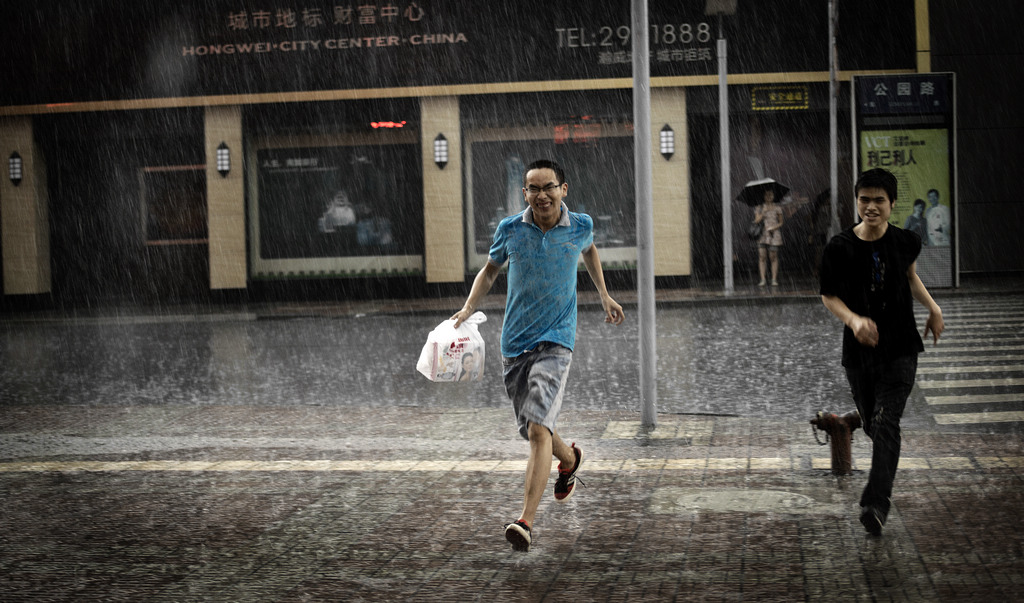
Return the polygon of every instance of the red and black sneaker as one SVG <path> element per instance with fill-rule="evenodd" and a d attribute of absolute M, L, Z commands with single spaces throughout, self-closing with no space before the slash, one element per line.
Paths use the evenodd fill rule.
<path fill-rule="evenodd" d="M 582 463 L 584 453 L 572 443 L 571 448 L 575 452 L 576 460 L 574 466 L 570 469 L 564 469 L 561 463 L 558 464 L 559 474 L 555 485 L 554 496 L 557 502 L 564 502 L 570 499 L 574 493 L 577 480 L 576 474 Z M 584 483 L 580 481 L 581 486 Z"/>
<path fill-rule="evenodd" d="M 520 551 L 524 552 L 529 551 L 532 540 L 531 528 L 523 520 L 519 520 L 505 525 L 505 537 L 511 544 L 514 551 Z"/>

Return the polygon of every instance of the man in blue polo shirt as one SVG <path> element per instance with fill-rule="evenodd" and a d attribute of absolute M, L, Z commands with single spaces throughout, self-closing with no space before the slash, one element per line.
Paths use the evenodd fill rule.
<path fill-rule="evenodd" d="M 584 453 L 574 444 L 566 445 L 555 428 L 574 345 L 577 321 L 577 268 L 580 256 L 600 295 L 606 322 L 617 325 L 624 319 L 622 308 L 607 292 L 598 252 L 593 242 L 593 222 L 589 215 L 569 211 L 563 201 L 569 191 L 562 168 L 555 162 L 540 159 L 526 168 L 523 192 L 529 207 L 519 214 L 505 218 L 497 227 L 487 263 L 476 276 L 465 305 L 453 317 L 457 326 L 470 316 L 489 291 L 502 266 L 508 261 L 508 291 L 501 340 L 504 385 L 512 402 L 520 434 L 530 442 L 530 455 L 526 472 L 523 509 L 519 519 L 505 526 L 505 536 L 515 550 L 528 551 L 532 540 L 532 525 L 551 471 L 552 455 L 560 461 L 554 496 L 561 503 L 571 498 Z"/>

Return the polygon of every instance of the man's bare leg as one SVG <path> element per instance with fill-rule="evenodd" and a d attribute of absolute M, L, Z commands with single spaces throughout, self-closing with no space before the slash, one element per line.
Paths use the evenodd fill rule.
<path fill-rule="evenodd" d="M 556 430 L 552 435 L 552 451 L 554 456 L 558 458 L 563 467 L 571 468 L 576 463 L 576 456 L 571 446 L 565 444 L 563 440 L 559 436 Z"/>
<path fill-rule="evenodd" d="M 523 509 L 520 519 L 532 527 L 537 510 L 551 472 L 552 458 L 552 435 L 546 427 L 533 423 L 529 423 L 528 432 L 530 447 L 530 454 L 526 471 Z"/>
<path fill-rule="evenodd" d="M 532 527 L 539 504 L 547 485 L 550 476 L 554 454 L 564 466 L 569 467 L 575 464 L 576 460 L 575 452 L 558 436 L 557 432 L 549 432 L 546 427 L 533 423 L 529 423 L 528 433 L 530 444 L 530 454 L 526 472 L 523 509 L 520 519 Z"/>

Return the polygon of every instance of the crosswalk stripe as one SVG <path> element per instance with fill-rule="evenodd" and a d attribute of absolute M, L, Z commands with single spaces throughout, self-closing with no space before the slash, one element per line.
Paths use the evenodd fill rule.
<path fill-rule="evenodd" d="M 969 343 L 976 343 L 998 345 L 1005 345 L 1020 344 L 1024 343 L 1024 336 L 1017 333 L 995 333 L 981 337 L 976 337 L 974 333 L 970 331 L 965 334 L 959 334 L 954 331 L 950 332 L 948 328 L 943 334 L 940 340 L 940 346 L 945 342 L 955 342 L 956 344 Z"/>
<path fill-rule="evenodd" d="M 984 318 L 1003 319 L 1012 319 L 1024 317 L 1024 310 L 1018 307 L 1010 307 L 989 311 L 972 311 L 951 309 L 947 307 L 942 310 L 944 319 Z M 915 316 L 927 316 L 927 311 L 922 308 L 915 307 Z"/>
<path fill-rule="evenodd" d="M 957 319 L 944 316 L 944 320 L 945 328 L 951 331 L 950 335 L 961 333 L 977 328 L 987 330 L 995 328 L 1006 329 L 1007 335 L 1019 335 L 1020 329 L 1024 328 L 1024 318 L 1020 319 L 1006 320 L 998 320 L 989 318 L 969 319 Z M 917 323 L 923 325 L 928 317 L 922 316 L 917 318 Z"/>
<path fill-rule="evenodd" d="M 1000 325 L 1001 329 L 992 333 L 986 332 L 985 337 L 993 336 L 1011 338 L 1022 338 L 1022 325 L 1024 325 L 1024 321 L 1018 321 L 1014 323 L 1008 323 Z M 944 320 L 945 329 L 950 337 L 960 337 L 971 336 L 976 325 L 964 324 L 949 320 Z M 923 326 L 926 321 L 926 317 L 918 317 L 916 324 Z"/>
<path fill-rule="evenodd" d="M 944 323 L 948 325 L 967 325 L 980 327 L 997 326 L 1019 326 L 1024 324 L 1024 318 L 1016 318 L 1006 317 L 1000 320 L 995 317 L 987 317 L 965 318 L 948 317 L 944 315 Z M 921 316 L 922 319 L 927 317 Z"/>
<path fill-rule="evenodd" d="M 1019 324 L 1024 322 L 1024 316 L 1014 315 L 974 315 L 966 316 L 948 315 L 944 312 L 943 316 L 944 322 L 948 324 L 967 325 L 994 323 Z M 922 320 L 927 317 L 927 314 L 916 315 Z"/>
<path fill-rule="evenodd" d="M 971 362 L 1013 361 L 1024 361 L 1024 355 L 1001 355 L 979 356 L 972 355 L 965 357 L 959 356 L 951 357 L 926 354 L 919 356 L 918 361 L 919 365 L 924 364 L 943 364 L 949 366 L 958 366 L 964 363 Z"/>
<path fill-rule="evenodd" d="M 1024 306 L 1019 303 L 996 305 L 986 305 L 982 307 L 967 305 L 952 305 L 939 302 L 940 307 L 942 307 L 944 315 L 948 314 L 957 315 L 993 315 L 1016 314 L 1024 314 Z M 926 309 L 922 306 L 915 306 L 915 311 L 919 313 L 925 313 Z"/>
<path fill-rule="evenodd" d="M 1017 422 L 1024 421 L 1024 411 L 1008 411 L 1006 412 L 959 413 L 953 414 L 935 414 L 934 417 L 937 423 L 945 425 L 966 424 L 998 423 L 1003 422 Z"/>
<path fill-rule="evenodd" d="M 966 298 L 947 297 L 940 293 L 936 299 L 944 310 L 947 308 L 968 310 L 975 311 L 987 311 L 999 308 L 1022 308 L 1022 300 L 1017 296 L 996 297 L 986 296 L 983 301 L 976 297 Z"/>
<path fill-rule="evenodd" d="M 992 394 L 957 396 L 925 396 L 926 403 L 930 405 L 948 405 L 971 404 L 980 404 L 1010 402 L 1024 402 L 1024 392 L 1019 393 L 1003 394 Z"/>
<path fill-rule="evenodd" d="M 1001 365 L 979 366 L 954 366 L 947 365 L 938 367 L 930 367 L 918 368 L 917 374 L 948 374 L 952 373 L 956 374 L 975 373 L 1008 372 L 1015 372 L 1024 371 L 1024 365 Z"/>
<path fill-rule="evenodd" d="M 957 308 L 970 308 L 982 311 L 993 308 L 1008 307 L 1022 307 L 1021 300 L 1017 297 L 987 297 L 981 302 L 976 298 L 967 299 L 945 298 L 940 297 L 942 305 Z"/>
<path fill-rule="evenodd" d="M 944 338 L 963 340 L 980 341 L 984 342 L 994 339 L 1001 341 L 1024 341 L 1024 327 L 1008 328 L 992 332 L 980 333 L 976 333 L 972 327 L 960 328 L 947 322 L 945 326 Z M 922 331 L 925 323 L 923 319 L 917 322 Z"/>
<path fill-rule="evenodd" d="M 932 380 L 918 381 L 918 386 L 923 389 L 947 389 L 981 387 L 1008 387 L 1024 385 L 1024 378 L 1004 378 L 1002 379 L 982 379 Z"/>
<path fill-rule="evenodd" d="M 981 311 L 977 312 L 969 311 L 955 311 L 945 310 L 943 313 L 944 318 L 962 319 L 963 318 L 989 317 L 994 318 L 1024 318 L 1024 312 L 1018 308 L 1014 308 L 1006 311 Z M 922 311 L 918 311 L 914 314 L 920 316 L 925 316 L 926 312 Z"/>
<path fill-rule="evenodd" d="M 918 357 L 918 384 L 927 405 L 934 407 L 961 405 L 1003 405 L 1024 403 L 1024 379 L 1017 376 L 1024 368 L 1024 306 L 1018 298 L 979 298 L 940 301 L 946 330 L 937 347 L 926 341 L 926 353 Z M 947 413 L 931 414 L 938 425 L 977 425 L 991 423 L 1024 422 L 1024 410 L 1001 410 L 990 412 Z M 915 316 L 922 325 L 928 315 L 915 306 Z M 1002 378 L 979 378 L 994 373 L 1004 373 L 1012 376 Z M 991 388 L 995 393 L 976 394 L 977 388 Z"/>
<path fill-rule="evenodd" d="M 984 323 L 969 325 L 945 322 L 945 328 L 956 331 L 970 328 L 973 331 L 999 330 L 997 332 L 1005 332 L 1010 335 L 1017 335 L 1020 331 L 1024 330 L 1024 322 L 1000 323 Z"/>
<path fill-rule="evenodd" d="M 930 342 L 926 346 L 926 355 L 934 352 L 938 354 L 947 353 L 970 353 L 982 351 L 1017 351 L 1024 350 L 1024 345 L 988 346 L 979 346 L 975 347 L 963 346 L 959 347 L 951 346 L 947 347 L 942 345 L 942 340 L 940 340 L 940 345 L 933 347 Z M 991 343 L 991 340 L 986 341 Z"/>

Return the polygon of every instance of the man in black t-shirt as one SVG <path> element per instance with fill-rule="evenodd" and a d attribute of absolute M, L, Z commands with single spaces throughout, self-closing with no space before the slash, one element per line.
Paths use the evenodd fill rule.
<path fill-rule="evenodd" d="M 898 228 L 888 222 L 897 197 L 897 180 L 891 172 L 877 168 L 861 173 L 855 186 L 857 209 L 861 222 L 833 237 L 824 250 L 820 279 L 820 291 L 824 305 L 845 324 L 842 360 L 865 432 L 872 439 L 872 463 L 867 485 L 861 497 L 861 522 L 869 533 L 879 536 L 890 509 L 892 488 L 901 448 L 900 420 L 915 379 L 918 353 L 924 351 L 922 339 L 917 330 L 912 304 L 914 298 L 930 311 L 924 329 L 924 338 L 931 332 L 936 343 L 944 328 L 942 313 L 916 273 L 916 260 L 923 244 L 916 233 Z"/>

